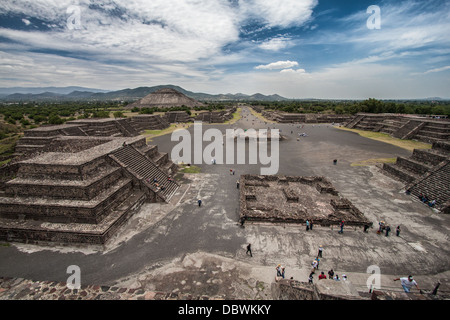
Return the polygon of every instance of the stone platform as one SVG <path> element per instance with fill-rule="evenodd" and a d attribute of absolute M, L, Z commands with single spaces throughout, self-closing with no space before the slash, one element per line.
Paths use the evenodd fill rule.
<path fill-rule="evenodd" d="M 363 226 L 372 224 L 349 200 L 341 197 L 328 180 L 323 177 L 268 176 L 242 175 L 240 179 L 240 218 L 245 220 L 287 223 L 304 223 L 308 220 L 320 225 L 326 226 L 337 224 L 344 220 L 347 225 Z"/>

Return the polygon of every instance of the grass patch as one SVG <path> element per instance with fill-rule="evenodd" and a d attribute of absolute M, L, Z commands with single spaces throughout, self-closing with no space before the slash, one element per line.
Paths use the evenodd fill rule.
<path fill-rule="evenodd" d="M 184 165 L 180 165 L 181 169 L 180 168 L 179 172 L 186 173 L 200 173 L 201 171 L 202 170 L 198 167 L 193 165 L 188 166 L 183 164 Z"/>
<path fill-rule="evenodd" d="M 161 136 L 172 133 L 173 132 L 178 129 L 185 129 L 189 128 L 192 124 L 193 123 L 186 123 L 184 124 L 173 124 L 168 127 L 168 128 L 161 130 L 145 130 L 142 134 L 145 138 L 146 136 L 146 141 L 148 142 L 153 140 L 153 138 Z"/>
<path fill-rule="evenodd" d="M 369 159 L 355 162 L 350 165 L 352 166 L 371 166 L 379 164 L 388 163 L 396 163 L 396 158 L 379 158 L 375 159 Z"/>
<path fill-rule="evenodd" d="M 233 124 L 235 123 L 242 118 L 242 116 L 241 111 L 242 113 L 242 108 L 237 108 L 235 113 L 233 113 L 233 118 L 223 123 L 226 124 Z"/>
<path fill-rule="evenodd" d="M 335 128 L 356 133 L 363 137 L 390 144 L 407 150 L 412 151 L 415 149 L 431 149 L 432 145 L 426 143 L 413 140 L 404 140 L 392 137 L 389 134 L 377 132 L 367 131 L 356 129 L 351 129 L 343 127 L 336 127 Z"/>

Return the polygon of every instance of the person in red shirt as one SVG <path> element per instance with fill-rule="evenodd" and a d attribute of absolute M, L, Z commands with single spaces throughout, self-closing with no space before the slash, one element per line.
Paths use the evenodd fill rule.
<path fill-rule="evenodd" d="M 326 274 L 325 276 L 324 272 L 321 272 L 321 273 L 318 278 L 319 280 L 323 279 L 327 279 Z"/>

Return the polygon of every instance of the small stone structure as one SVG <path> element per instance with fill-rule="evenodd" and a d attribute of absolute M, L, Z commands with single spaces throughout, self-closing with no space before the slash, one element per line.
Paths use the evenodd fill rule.
<path fill-rule="evenodd" d="M 307 177 L 283 176 L 241 175 L 240 180 L 240 218 L 246 221 L 285 223 L 304 223 L 308 220 L 313 220 L 315 224 L 324 226 L 337 225 L 344 219 L 346 225 L 361 226 L 373 224 L 347 199 L 342 198 L 329 181 L 323 177 Z"/>
<path fill-rule="evenodd" d="M 201 121 L 205 123 L 223 123 L 233 118 L 233 113 L 235 113 L 237 109 L 234 106 L 233 108 L 229 108 L 225 110 L 208 112 L 201 112 L 195 117 L 195 121 Z"/>
<path fill-rule="evenodd" d="M 347 128 L 386 133 L 396 138 L 403 139 L 414 139 L 428 143 L 431 143 L 441 141 L 448 141 L 450 137 L 450 123 L 449 119 L 440 119 L 424 117 L 413 115 L 381 114 L 375 114 L 357 113 L 346 125 Z"/>
<path fill-rule="evenodd" d="M 251 107 L 256 111 L 262 114 L 262 116 L 269 120 L 271 120 L 280 123 L 289 123 L 293 124 L 306 123 L 344 123 L 349 121 L 352 117 L 351 115 L 329 114 L 303 113 L 289 113 L 271 110 L 265 110 L 261 108 L 257 107 Z"/>

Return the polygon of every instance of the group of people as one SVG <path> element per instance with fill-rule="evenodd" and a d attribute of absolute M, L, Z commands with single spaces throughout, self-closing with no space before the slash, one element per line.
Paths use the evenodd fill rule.
<path fill-rule="evenodd" d="M 384 230 L 385 232 L 386 237 L 390 235 L 389 234 L 391 230 L 390 226 L 385 223 L 384 221 L 380 221 L 379 224 L 379 228 L 377 232 L 377 234 L 382 234 Z M 399 236 L 401 229 L 399 224 L 396 229 L 396 236 Z"/>
<path fill-rule="evenodd" d="M 313 260 L 312 265 L 312 269 L 308 277 L 308 281 L 309 283 L 313 283 L 314 278 L 313 277 L 316 271 L 318 271 L 320 263 L 320 258 L 323 258 L 323 247 L 321 244 L 318 249 L 317 257 Z M 335 270 L 331 269 L 328 272 L 328 279 L 334 280 L 336 281 L 340 281 L 341 279 L 337 273 L 336 275 L 334 271 Z M 319 280 L 327 279 L 327 276 L 324 271 L 321 271 L 321 272 L 318 277 Z M 343 280 L 347 280 L 347 276 L 344 274 L 342 277 Z"/>
<path fill-rule="evenodd" d="M 423 193 L 419 194 L 418 199 L 419 197 L 420 201 L 426 204 L 430 207 L 434 207 L 436 203 L 436 200 L 429 201 L 431 200 L 426 195 L 422 195 L 422 194 Z"/>

